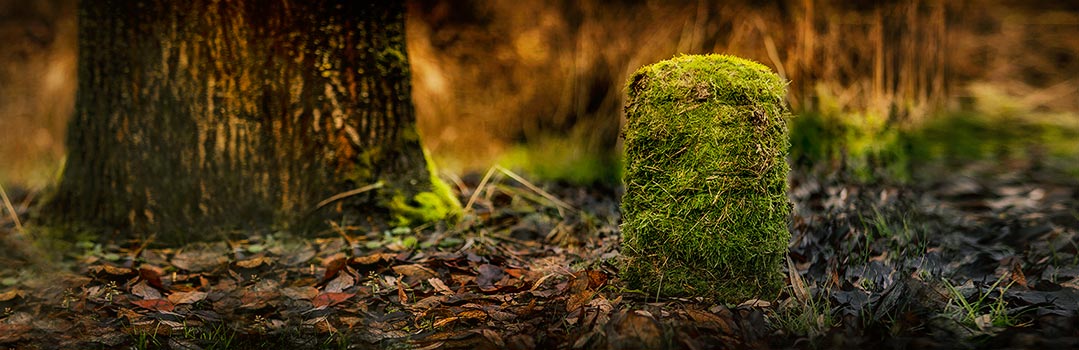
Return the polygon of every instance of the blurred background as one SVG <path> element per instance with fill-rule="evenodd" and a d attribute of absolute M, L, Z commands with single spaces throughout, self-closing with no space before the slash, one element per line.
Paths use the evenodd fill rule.
<path fill-rule="evenodd" d="M 1079 2 L 985 1 L 859 1 L 783 0 L 762 4 L 758 1 L 561 0 L 541 1 L 477 0 L 409 0 L 408 41 L 419 127 L 425 144 L 445 173 L 460 174 L 502 164 L 539 178 L 582 184 L 618 184 L 619 140 L 625 79 L 639 67 L 681 54 L 726 53 L 758 60 L 790 81 L 788 101 L 793 111 L 791 160 L 798 169 L 840 171 L 867 180 L 882 177 L 917 180 L 921 162 L 951 163 L 973 159 L 1026 160 L 1073 167 L 1079 153 Z M 66 121 L 73 110 L 76 66 L 75 0 L 0 0 L 0 184 L 34 190 L 52 183 L 63 158 Z"/>

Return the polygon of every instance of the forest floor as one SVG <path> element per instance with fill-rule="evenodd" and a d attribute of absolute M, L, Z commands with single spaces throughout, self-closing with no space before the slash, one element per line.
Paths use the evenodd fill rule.
<path fill-rule="evenodd" d="M 0 348 L 37 349 L 74 348 L 167 348 L 171 349 L 294 348 L 532 349 L 897 348 L 1075 348 L 1079 341 L 1079 179 L 1027 162 L 974 163 L 913 184 L 865 183 L 837 176 L 793 177 L 790 197 L 795 204 L 786 293 L 734 305 L 661 297 L 627 289 L 619 279 L 618 189 L 547 184 L 541 189 L 499 172 L 481 186 L 482 173 L 466 176 L 458 183 L 463 204 L 472 201 L 464 221 L 455 227 L 430 227 L 382 232 L 340 226 L 308 241 L 274 233 L 257 234 L 243 240 L 203 243 L 171 249 L 145 249 L 83 243 L 77 255 L 45 269 L 12 252 L 0 256 Z M 23 210 L 33 200 L 17 192 L 13 201 Z M 15 236 L 11 220 L 3 223 L 9 248 Z"/>

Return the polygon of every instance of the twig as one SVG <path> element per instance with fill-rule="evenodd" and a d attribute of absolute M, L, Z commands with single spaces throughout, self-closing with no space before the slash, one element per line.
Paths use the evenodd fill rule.
<path fill-rule="evenodd" d="M 463 182 L 460 177 L 452 173 L 444 171 L 440 171 L 439 173 L 443 178 L 447 178 L 458 188 L 459 192 L 463 193 L 467 190 L 467 186 Z"/>
<path fill-rule="evenodd" d="M 5 190 L 1 184 L 0 186 L 0 196 L 2 196 L 3 201 L 16 227 L 16 231 L 20 233 L 24 233 L 23 228 L 16 212 Z"/>
<path fill-rule="evenodd" d="M 340 235 L 348 245 L 351 249 L 356 243 L 354 238 L 347 234 L 343 228 L 338 224 L 336 222 L 330 221 L 331 229 Z"/>
<path fill-rule="evenodd" d="M 490 168 L 486 173 L 470 197 L 466 205 L 463 209 L 465 212 L 469 211 L 476 200 L 495 171 L 497 166 Z"/>
<path fill-rule="evenodd" d="M 500 166 L 495 166 L 499 171 L 523 185 L 527 188 L 531 190 L 555 204 L 559 208 L 576 212 L 579 210 L 569 204 L 562 201 L 553 195 L 543 190 L 529 182 L 524 178 L 509 170 Z"/>
<path fill-rule="evenodd" d="M 318 203 L 312 211 L 316 211 L 327 205 L 339 200 L 367 192 L 376 189 L 383 187 L 384 185 L 383 181 L 378 181 L 378 182 L 371 184 L 352 190 L 340 193 L 330 197 Z"/>

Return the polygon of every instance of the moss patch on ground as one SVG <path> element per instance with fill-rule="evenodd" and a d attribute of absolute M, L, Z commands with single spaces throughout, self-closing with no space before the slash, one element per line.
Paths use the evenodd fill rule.
<path fill-rule="evenodd" d="M 398 193 L 393 195 L 389 201 L 388 206 L 394 219 L 394 224 L 399 227 L 405 227 L 445 220 L 451 223 L 455 223 L 459 220 L 463 213 L 461 204 L 449 186 L 437 176 L 437 170 L 428 152 L 424 149 L 424 155 L 430 177 L 430 190 L 417 193 L 410 198 Z"/>
<path fill-rule="evenodd" d="M 804 112 L 792 120 L 791 128 L 791 162 L 798 170 L 825 174 L 837 172 L 859 182 L 892 181 L 906 182 L 932 179 L 975 161 L 1005 162 L 1019 160 L 1053 168 L 1071 175 L 1079 175 L 1079 166 L 1075 161 L 1079 156 L 1079 117 L 1069 112 L 1038 111 L 987 87 L 976 87 L 972 89 L 972 105 L 959 110 L 936 112 L 921 120 L 903 120 L 892 115 L 881 115 L 865 111 L 844 111 L 833 103 L 822 103 L 819 110 Z M 821 101 L 833 100 L 822 97 Z"/>
<path fill-rule="evenodd" d="M 626 191 L 622 201 L 623 277 L 629 285 L 652 295 L 675 296 L 700 296 L 730 302 L 737 302 L 756 297 L 774 298 L 784 285 L 780 267 L 790 238 L 788 224 L 791 207 L 787 195 L 788 164 L 785 158 L 790 147 L 786 119 L 789 114 L 784 106 L 785 82 L 766 67 L 755 62 L 725 55 L 678 56 L 643 68 L 631 77 L 628 87 L 629 100 L 626 110 L 624 179 Z"/>

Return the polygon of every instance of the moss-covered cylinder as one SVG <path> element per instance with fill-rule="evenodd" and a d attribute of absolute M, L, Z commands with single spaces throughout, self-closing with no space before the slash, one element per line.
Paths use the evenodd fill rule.
<path fill-rule="evenodd" d="M 787 110 L 784 106 L 785 82 L 760 63 L 725 55 L 685 55 L 641 68 L 630 78 L 626 110 L 624 178 L 626 189 L 622 202 L 623 278 L 630 286 L 652 295 L 694 297 L 698 296 L 729 302 L 775 297 L 783 285 L 781 267 L 790 237 L 788 226 L 791 206 L 787 196 L 788 148 Z"/>

